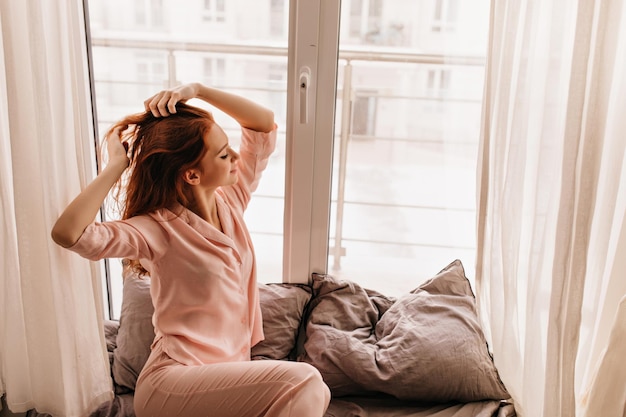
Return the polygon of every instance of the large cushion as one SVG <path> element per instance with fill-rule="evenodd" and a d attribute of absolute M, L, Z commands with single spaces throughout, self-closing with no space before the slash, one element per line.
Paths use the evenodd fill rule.
<path fill-rule="evenodd" d="M 252 359 L 271 359 L 280 360 L 292 359 L 292 353 L 294 349 L 305 308 L 311 297 L 312 293 L 311 288 L 305 285 L 273 283 L 275 284 L 259 284 L 259 292 L 263 321 L 263 326 L 265 339 L 253 347 L 251 351 Z"/>
<path fill-rule="evenodd" d="M 434 402 L 496 400 L 510 398 L 498 375 L 478 318 L 474 296 L 460 260 L 456 260 L 447 266 L 438 274 L 411 292 L 394 300 L 362 288 L 353 282 L 339 280 L 327 275 L 313 275 L 313 297 L 309 304 L 305 343 L 298 359 L 311 364 L 318 368 L 335 396 L 358 395 L 370 392 L 379 392 L 391 395 L 399 399 Z"/>
<path fill-rule="evenodd" d="M 151 321 L 154 310 L 151 300 L 150 291 L 150 278 L 146 276 L 140 276 L 127 267 L 123 269 L 123 295 L 116 346 L 113 352 L 112 374 L 115 383 L 119 386 L 134 390 L 138 375 L 146 362 L 150 353 L 150 346 L 155 336 L 154 329 Z"/>
<path fill-rule="evenodd" d="M 124 268 L 124 284 L 122 305 L 116 344 L 113 355 L 112 374 L 117 385 L 134 391 L 137 378 L 150 353 L 150 347 L 154 338 L 154 328 L 152 324 L 153 307 L 150 295 L 150 278 L 139 276 L 128 268 Z M 253 359 L 287 359 L 294 349 L 303 311 L 311 296 L 311 288 L 305 285 L 276 283 L 278 284 L 259 284 L 259 290 L 265 340 L 253 347 L 251 353 Z"/>

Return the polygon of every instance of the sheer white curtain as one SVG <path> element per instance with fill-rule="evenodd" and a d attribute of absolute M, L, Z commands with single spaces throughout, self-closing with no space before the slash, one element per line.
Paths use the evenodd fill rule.
<path fill-rule="evenodd" d="M 480 307 L 500 374 L 513 397 L 520 417 L 624 416 L 626 386 L 626 365 L 614 363 L 626 350 L 625 323 L 626 301 L 619 302 L 626 293 L 626 232 L 624 222 L 626 201 L 626 7 L 622 0 L 493 0 L 479 169 L 479 193 L 477 283 Z"/>
<path fill-rule="evenodd" d="M 30 1 L 18 0 L 1 0 L 0 5 L 0 147 L 0 214 L 2 221 L 0 241 L 0 388 L 11 411 L 22 412 L 32 408 L 57 416 L 83 416 L 103 401 L 113 397 L 101 320 L 102 310 L 98 271 L 88 262 L 54 245 L 50 238 L 50 229 L 59 212 L 88 181 L 93 169 L 93 134 L 88 83 L 84 18 L 81 0 Z"/>

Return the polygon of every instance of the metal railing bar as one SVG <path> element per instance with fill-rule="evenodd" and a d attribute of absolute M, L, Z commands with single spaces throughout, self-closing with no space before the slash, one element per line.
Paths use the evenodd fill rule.
<path fill-rule="evenodd" d="M 341 241 L 347 242 L 351 242 L 366 243 L 391 245 L 395 246 L 414 247 L 436 248 L 445 249 L 474 250 L 476 247 L 470 246 L 441 244 L 401 242 L 393 241 L 376 240 L 368 239 L 349 238 L 344 236 Z M 329 239 L 333 240 L 332 235 Z"/>
<path fill-rule="evenodd" d="M 113 85 L 121 85 L 144 86 L 154 86 L 158 88 L 162 88 L 163 86 L 162 82 L 158 81 L 149 81 L 119 80 L 106 80 L 101 78 L 96 80 L 96 84 Z M 220 84 L 219 88 L 227 90 L 250 91 L 258 91 L 276 93 L 285 93 L 286 89 L 283 87 L 278 87 L 274 88 L 268 87 L 249 87 L 228 85 Z"/>
<path fill-rule="evenodd" d="M 213 43 L 193 41 L 174 41 L 170 39 L 139 39 L 117 38 L 108 33 L 106 37 L 98 36 L 92 36 L 92 45 L 97 46 L 134 49 L 169 50 L 192 52 L 223 53 L 232 54 L 270 56 L 276 56 L 287 57 L 287 46 L 252 45 L 248 43 L 244 44 L 228 43 Z"/>
<path fill-rule="evenodd" d="M 440 96 L 414 95 L 378 94 L 366 92 L 359 92 L 356 89 L 354 94 L 355 98 L 381 98 L 391 100 L 408 100 L 421 101 L 436 102 L 476 104 L 480 104 L 482 100 L 478 98 L 460 98 Z"/>
<path fill-rule="evenodd" d="M 469 213 L 473 213 L 476 211 L 474 209 L 466 208 L 455 208 L 449 207 L 429 206 L 415 205 L 405 204 L 401 204 L 383 203 L 367 201 L 356 201 L 344 200 L 343 203 L 346 204 L 366 206 L 377 207 L 395 208 L 414 209 L 420 210 L 443 211 L 448 212 Z M 333 204 L 336 201 L 332 200 Z"/>
<path fill-rule="evenodd" d="M 457 245 L 428 244 L 424 243 L 408 242 L 387 241 L 381 240 L 367 239 L 349 238 L 343 237 L 342 241 L 362 243 L 370 243 L 384 245 L 388 245 L 408 247 L 416 247 L 433 248 L 450 249 L 473 250 L 476 248 L 471 246 Z M 250 230 L 250 234 L 277 237 L 282 237 L 283 233 Z M 334 236 L 330 235 L 330 240 L 334 240 Z"/>
<path fill-rule="evenodd" d="M 431 139 L 412 137 L 397 137 L 383 136 L 361 135 L 352 133 L 350 136 L 350 140 L 360 140 L 364 141 L 366 140 L 373 141 L 402 142 L 416 143 L 427 144 L 439 145 L 470 146 L 478 146 L 477 142 L 465 141 L 447 141 L 444 139 Z"/>
<path fill-rule="evenodd" d="M 117 38 L 110 34 L 105 37 L 92 35 L 91 41 L 93 46 L 162 50 L 171 50 L 191 52 L 223 53 L 232 54 L 287 57 L 288 50 L 286 46 L 259 45 L 231 43 L 210 43 L 194 41 L 175 41 L 167 39 L 128 39 L 124 33 L 125 38 Z M 342 60 L 353 61 L 368 61 L 402 63 L 431 64 L 456 66 L 460 65 L 475 66 L 485 66 L 485 56 L 459 55 L 431 54 L 417 52 L 409 50 L 392 50 L 378 49 L 366 51 L 343 46 L 339 51 L 338 58 Z"/>

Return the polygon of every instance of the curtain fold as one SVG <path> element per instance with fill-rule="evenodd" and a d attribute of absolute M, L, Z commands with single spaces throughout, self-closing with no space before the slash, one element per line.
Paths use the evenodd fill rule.
<path fill-rule="evenodd" d="M 493 0 L 478 176 L 478 208 L 477 294 L 479 306 L 501 376 L 512 395 L 521 417 L 583 416 L 585 403 L 599 405 L 594 396 L 610 387 L 611 381 L 622 378 L 624 371 L 615 370 L 611 378 L 597 368 L 625 349 L 614 342 L 619 326 L 611 327 L 621 298 L 626 293 L 623 233 L 626 193 L 626 124 L 623 113 L 626 103 L 626 7 L 617 0 Z M 605 404 L 622 410 L 625 387 L 622 383 L 618 404 Z M 591 415 L 618 415 L 601 413 L 602 406 Z"/>
<path fill-rule="evenodd" d="M 102 402 L 112 398 L 112 387 L 102 325 L 102 299 L 99 272 L 94 265 L 55 245 L 50 238 L 51 227 L 59 213 L 93 176 L 93 133 L 86 53 L 86 38 L 82 0 L 38 1 L 3 0 L 0 4 L 0 14 L 2 70 L 0 74 L 0 173 L 2 230 L 0 253 L 2 264 L 0 287 L 0 387 L 11 412 L 22 412 L 33 409 L 56 416 L 84 416 Z"/>

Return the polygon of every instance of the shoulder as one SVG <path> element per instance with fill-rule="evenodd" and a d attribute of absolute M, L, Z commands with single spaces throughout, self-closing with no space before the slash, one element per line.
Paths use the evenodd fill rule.
<path fill-rule="evenodd" d="M 161 235 L 169 226 L 167 224 L 178 218 L 173 212 L 166 209 L 161 209 L 150 213 L 139 215 L 133 217 L 122 221 L 124 223 L 136 229 L 144 235 Z"/>

